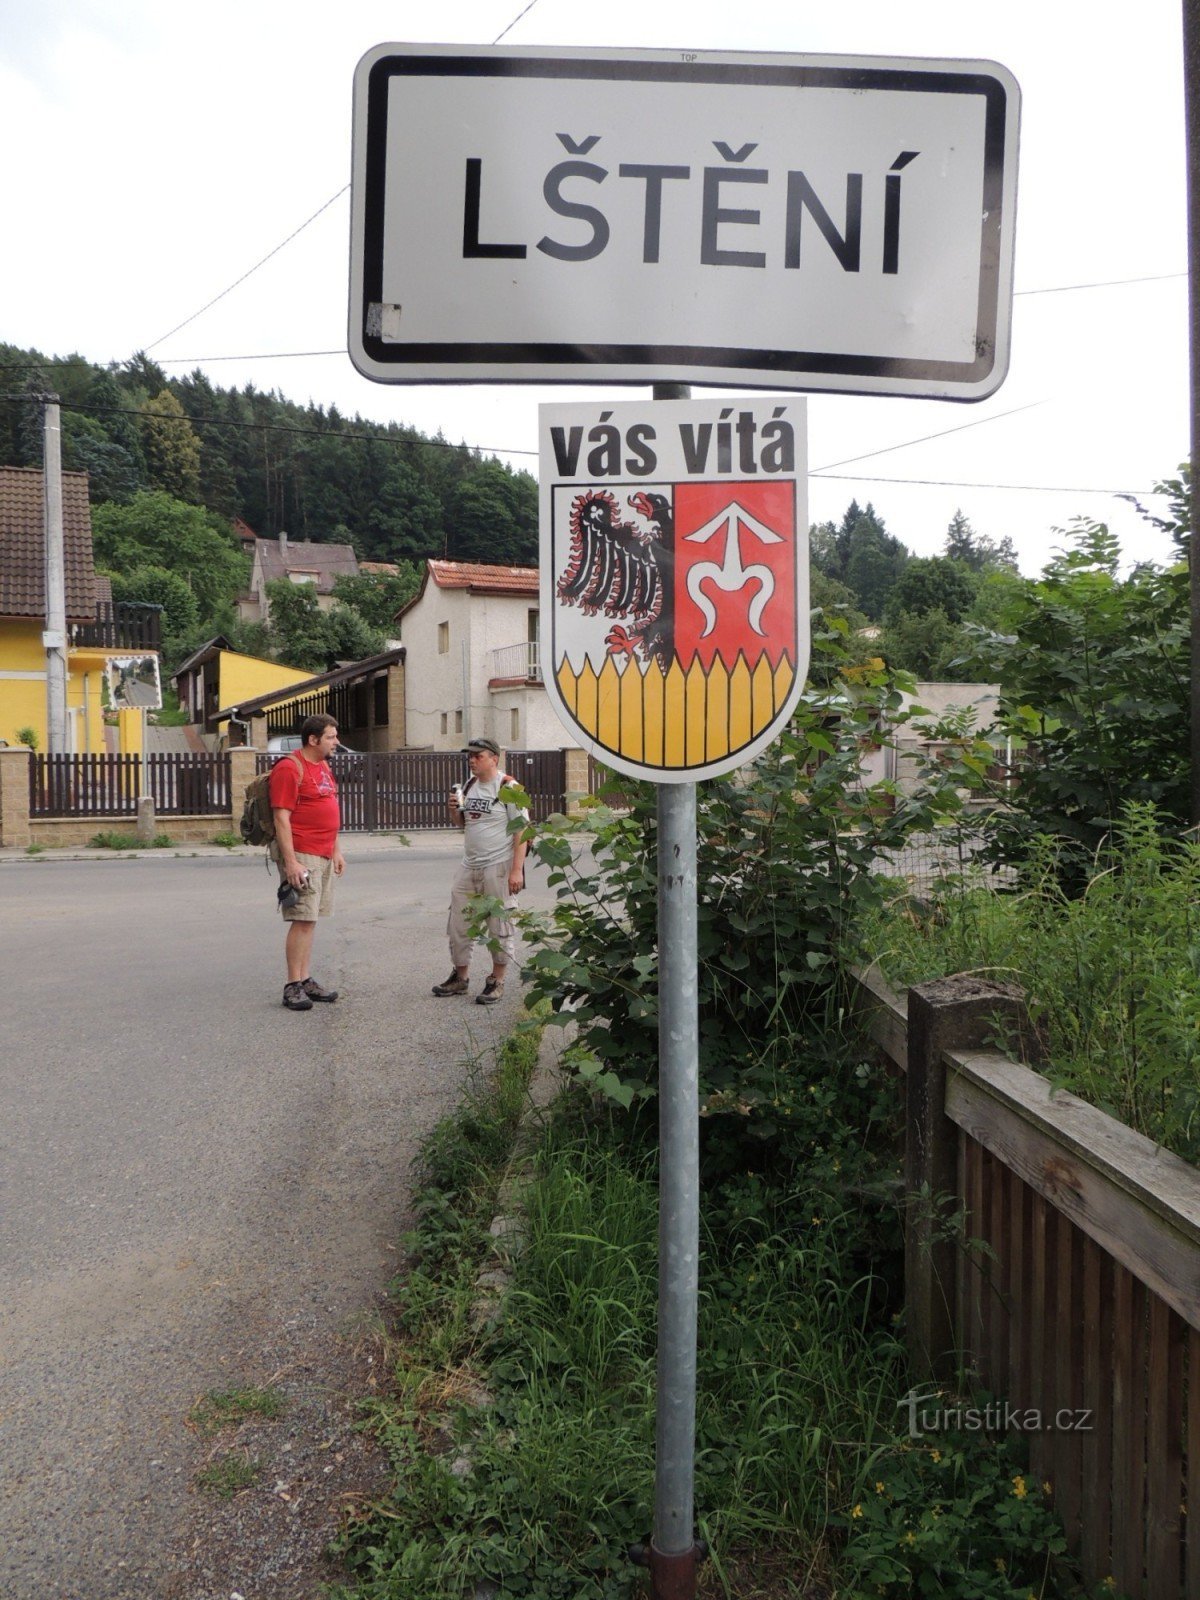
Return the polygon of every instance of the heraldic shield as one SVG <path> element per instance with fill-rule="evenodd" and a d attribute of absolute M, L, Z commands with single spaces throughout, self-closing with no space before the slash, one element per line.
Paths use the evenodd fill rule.
<path fill-rule="evenodd" d="M 757 755 L 785 724 L 800 694 L 808 665 L 807 528 L 798 536 L 796 482 L 791 479 L 553 486 L 552 496 L 553 587 L 550 691 L 563 718 L 595 755 L 619 771 L 657 781 L 684 781 L 729 771 Z"/>

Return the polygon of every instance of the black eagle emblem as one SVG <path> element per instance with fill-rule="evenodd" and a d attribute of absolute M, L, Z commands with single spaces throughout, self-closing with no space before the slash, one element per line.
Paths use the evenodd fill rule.
<path fill-rule="evenodd" d="M 644 660 L 655 660 L 665 674 L 674 651 L 674 528 L 672 506 L 663 494 L 641 492 L 628 496 L 628 503 L 644 520 L 645 526 L 623 520 L 618 501 L 610 490 L 593 489 L 576 497 L 570 516 L 571 540 L 567 564 L 556 587 L 559 600 L 578 606 L 585 614 L 627 619 L 629 626 L 615 625 L 604 638 L 610 655 L 640 653 Z"/>

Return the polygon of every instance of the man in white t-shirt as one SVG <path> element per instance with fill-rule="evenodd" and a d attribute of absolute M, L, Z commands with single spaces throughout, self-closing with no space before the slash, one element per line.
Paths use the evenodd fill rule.
<path fill-rule="evenodd" d="M 472 942 L 468 926 L 469 899 L 481 894 L 503 901 L 507 913 L 513 910 L 523 882 L 527 843 L 521 831 L 509 831 L 514 817 L 528 823 L 528 811 L 504 800 L 504 789 L 516 782 L 499 768 L 499 745 L 489 737 L 471 738 L 465 750 L 472 775 L 466 785 L 450 793 L 449 806 L 453 822 L 464 829 L 464 858 L 453 882 L 447 930 L 453 969 L 444 981 L 433 986 L 432 994 L 442 997 L 466 995 Z M 510 915 L 491 917 L 488 923 L 489 938 L 495 945 L 491 972 L 475 1003 L 492 1006 L 502 999 L 507 968 L 515 953 L 515 930 Z"/>

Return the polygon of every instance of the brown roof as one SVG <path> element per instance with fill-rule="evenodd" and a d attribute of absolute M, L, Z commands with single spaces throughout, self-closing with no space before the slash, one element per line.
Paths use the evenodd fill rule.
<path fill-rule="evenodd" d="M 539 589 L 539 570 L 532 567 L 501 566 L 430 559 L 428 563 L 429 572 L 439 587 L 466 589 L 472 592 L 512 594 L 537 594 Z"/>
<path fill-rule="evenodd" d="M 358 572 L 358 561 L 351 546 L 287 539 L 285 560 L 278 540 L 256 538 L 255 549 L 260 559 L 264 583 L 286 577 L 292 572 L 315 573 L 318 593 L 331 593 L 334 580 L 339 576 L 355 576 Z"/>
<path fill-rule="evenodd" d="M 479 563 L 457 562 L 429 558 L 418 593 L 396 613 L 394 621 L 399 621 L 423 598 L 431 576 L 438 587 L 465 590 L 470 593 L 516 596 L 539 594 L 539 573 L 538 568 L 490 565 Z"/>
<path fill-rule="evenodd" d="M 44 617 L 46 612 L 43 501 L 43 474 L 39 468 L 0 467 L 0 617 Z M 87 474 L 82 472 L 62 473 L 67 618 L 68 622 L 94 622 L 96 614 L 96 583 L 94 571 Z"/>

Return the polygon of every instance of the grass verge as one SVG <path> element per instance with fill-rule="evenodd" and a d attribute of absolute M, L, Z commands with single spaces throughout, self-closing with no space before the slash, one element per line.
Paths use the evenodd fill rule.
<path fill-rule="evenodd" d="M 357 1581 L 334 1592 L 338 1600 L 459 1600 L 489 1582 L 497 1594 L 541 1600 L 625 1600 L 642 1588 L 627 1548 L 648 1534 L 653 1500 L 658 1178 L 653 1137 L 636 1115 L 596 1107 L 576 1089 L 557 1101 L 522 1160 L 523 1238 L 499 1316 L 480 1325 L 478 1285 L 528 1079 L 503 1060 L 429 1142 L 410 1269 L 395 1285 L 394 1394 L 368 1418 L 390 1450 L 396 1489 L 373 1519 L 348 1533 L 340 1550 Z M 909 1437 L 904 1401 L 909 1384 L 896 1317 L 900 1256 L 885 1080 L 845 1057 L 829 1061 L 791 1125 L 787 1153 L 729 1160 L 729 1126 L 705 1140 L 696 1460 L 698 1523 L 712 1550 L 701 1593 L 741 1600 L 927 1594 L 1012 1600 L 1080 1594 L 1044 1491 L 1026 1475 L 1009 1440 L 942 1432 L 931 1442 Z"/>

